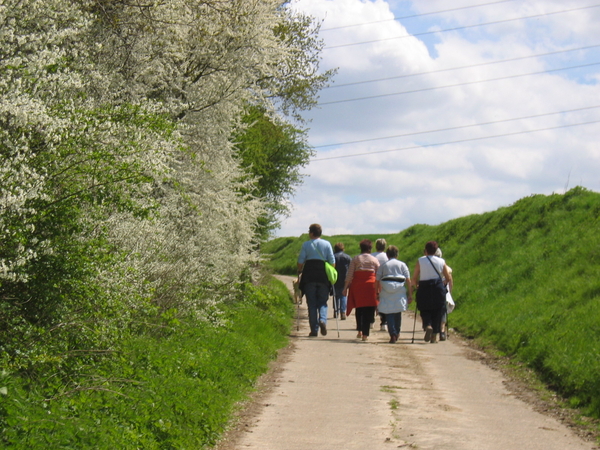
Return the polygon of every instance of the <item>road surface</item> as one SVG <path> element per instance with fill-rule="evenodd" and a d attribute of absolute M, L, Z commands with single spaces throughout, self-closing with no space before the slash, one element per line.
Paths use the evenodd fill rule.
<path fill-rule="evenodd" d="M 237 428 L 219 446 L 220 450 L 385 450 L 400 448 L 448 450 L 589 450 L 597 448 L 593 442 L 584 440 L 556 419 L 537 412 L 507 388 L 502 374 L 473 357 L 474 351 L 457 338 L 435 344 L 425 343 L 417 320 L 415 342 L 411 343 L 414 318 L 411 312 L 404 313 L 400 340 L 395 344 L 388 344 L 388 333 L 379 331 L 378 323 L 367 343 L 356 339 L 354 314 L 339 323 L 339 335 L 330 309 L 327 337 L 309 338 L 307 314 L 304 303 L 298 310 L 301 319 L 299 330 L 294 326 L 291 346 L 265 386 L 263 394 L 242 414 Z M 290 285 L 291 277 L 279 277 Z"/>

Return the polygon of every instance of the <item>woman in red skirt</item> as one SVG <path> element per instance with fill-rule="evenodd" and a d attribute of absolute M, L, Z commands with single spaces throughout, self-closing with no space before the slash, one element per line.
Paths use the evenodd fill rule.
<path fill-rule="evenodd" d="M 350 264 L 347 275 L 344 288 L 343 295 L 348 297 L 347 310 L 347 316 L 351 313 L 352 309 L 356 309 L 356 317 L 358 334 L 357 338 L 367 341 L 370 331 L 370 326 L 374 321 L 376 308 L 378 304 L 376 288 L 376 273 L 379 266 L 379 261 L 375 257 L 371 255 L 372 245 L 370 240 L 366 239 L 360 242 L 361 254 L 353 258 Z"/>

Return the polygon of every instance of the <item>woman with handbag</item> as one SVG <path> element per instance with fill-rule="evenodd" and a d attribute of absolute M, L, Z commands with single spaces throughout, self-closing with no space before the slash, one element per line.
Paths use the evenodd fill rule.
<path fill-rule="evenodd" d="M 417 303 L 417 307 L 420 313 L 425 331 L 424 341 L 427 342 L 436 343 L 438 334 L 440 333 L 441 321 L 446 302 L 446 289 L 442 277 L 445 277 L 447 282 L 452 283 L 452 277 L 444 260 L 434 255 L 439 245 L 434 241 L 428 241 L 425 247 L 424 256 L 418 259 L 413 275 L 413 288 L 417 289 L 416 299 Z"/>
<path fill-rule="evenodd" d="M 369 239 L 364 239 L 360 243 L 361 254 L 353 258 L 350 264 L 346 278 L 343 294 L 343 296 L 347 296 L 347 316 L 351 313 L 352 309 L 356 309 L 356 313 L 357 329 L 358 333 L 357 338 L 367 341 L 370 331 L 371 322 L 374 322 L 375 311 L 378 304 L 376 288 L 376 272 L 379 267 L 379 261 L 375 257 L 371 255 L 372 243 Z"/>

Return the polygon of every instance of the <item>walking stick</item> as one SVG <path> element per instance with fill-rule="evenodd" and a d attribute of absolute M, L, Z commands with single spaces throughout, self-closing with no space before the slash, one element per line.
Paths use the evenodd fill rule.
<path fill-rule="evenodd" d="M 416 326 L 416 322 L 418 307 L 417 309 L 416 300 L 415 302 L 414 321 L 413 326 L 413 330 L 411 343 L 415 344 L 414 343 L 415 334 Z M 416 299 L 416 295 L 415 293 L 415 297 Z"/>
<path fill-rule="evenodd" d="M 339 326 L 338 315 L 337 304 L 335 292 L 335 287 L 333 284 L 332 286 L 333 299 L 334 311 L 334 315 L 336 320 L 337 334 L 338 338 L 340 338 Z"/>
<path fill-rule="evenodd" d="M 300 306 L 302 302 L 301 301 L 301 296 L 298 300 L 297 298 L 297 331 L 301 330 L 300 329 Z M 299 276 L 298 279 L 299 281 Z"/>
<path fill-rule="evenodd" d="M 448 318 L 449 320 L 448 306 L 446 302 L 445 306 L 446 312 L 446 321 L 445 325 L 446 333 L 446 339 L 449 339 L 449 323 Z"/>
<path fill-rule="evenodd" d="M 415 306 L 414 317 L 413 330 L 411 343 L 414 343 L 416 327 L 416 326 L 417 308 Z"/>
<path fill-rule="evenodd" d="M 297 331 L 301 330 L 300 329 L 300 302 L 298 302 L 297 305 Z"/>

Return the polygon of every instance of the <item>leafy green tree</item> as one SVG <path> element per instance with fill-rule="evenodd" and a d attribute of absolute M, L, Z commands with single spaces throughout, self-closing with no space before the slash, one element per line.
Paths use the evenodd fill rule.
<path fill-rule="evenodd" d="M 288 200 L 302 180 L 301 168 L 306 166 L 314 153 L 305 140 L 305 133 L 289 124 L 268 116 L 264 107 L 250 106 L 242 121 L 248 126 L 234 138 L 239 159 L 249 175 L 256 181 L 249 193 L 266 201 L 266 211 L 259 219 L 257 234 L 261 241 L 268 239 L 272 231 L 279 226 L 281 216 L 289 212 Z"/>

